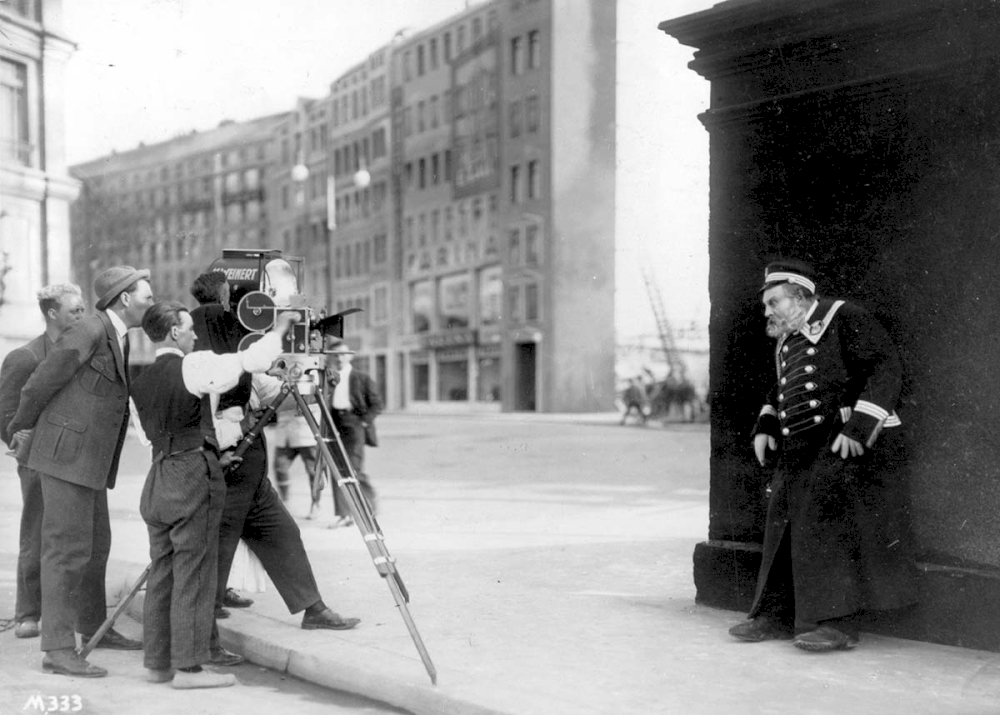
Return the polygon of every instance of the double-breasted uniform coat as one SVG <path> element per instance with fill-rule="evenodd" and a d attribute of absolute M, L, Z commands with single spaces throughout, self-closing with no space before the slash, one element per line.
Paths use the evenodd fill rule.
<path fill-rule="evenodd" d="M 915 602 L 915 574 L 908 552 L 907 486 L 900 467 L 899 420 L 895 412 L 902 384 L 902 367 L 897 351 L 881 324 L 864 310 L 847 302 L 819 299 L 807 316 L 805 328 L 779 339 L 775 355 L 777 379 L 759 415 L 755 431 L 775 437 L 780 447 L 771 485 L 761 567 L 751 617 L 772 609 L 782 595 L 774 593 L 790 562 L 795 624 L 813 624 L 866 611 L 901 607 Z M 854 439 L 866 447 L 863 456 L 844 459 L 830 449 L 839 433 Z"/>

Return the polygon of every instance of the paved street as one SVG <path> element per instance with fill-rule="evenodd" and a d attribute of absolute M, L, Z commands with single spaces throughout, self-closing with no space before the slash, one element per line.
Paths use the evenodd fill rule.
<path fill-rule="evenodd" d="M 298 521 L 326 602 L 342 613 L 363 618 L 360 628 L 345 632 L 302 631 L 272 588 L 250 595 L 257 603 L 221 622 L 224 642 L 256 663 L 233 669 L 241 684 L 197 702 L 142 682 L 138 656 L 97 651 L 91 659 L 112 671 L 106 680 L 80 683 L 40 674 L 34 644 L 18 659 L 0 647 L 5 676 L 20 687 L 13 708 L 20 713 L 25 693 L 89 688 L 88 712 L 120 712 L 119 703 L 178 703 L 193 712 L 267 713 L 286 700 L 297 710 L 341 695 L 283 689 L 289 681 L 254 675 L 261 664 L 330 688 L 366 695 L 417 713 L 809 713 L 1000 713 L 1000 659 L 995 654 L 866 635 L 858 651 L 816 657 L 777 642 L 749 645 L 732 642 L 725 630 L 742 616 L 694 604 L 691 549 L 707 532 L 708 428 L 704 425 L 618 427 L 615 416 L 387 415 L 380 419 L 381 448 L 369 451 L 368 469 L 381 496 L 380 526 L 411 596 L 409 609 L 439 672 L 438 685 L 432 687 L 386 585 L 378 578 L 357 528 L 328 529 L 333 513 L 327 492 L 319 519 L 308 520 L 308 486 L 301 466 L 295 467 L 289 508 Z M 111 494 L 114 540 L 108 588 L 119 591 L 146 563 L 146 536 L 135 508 L 149 456 L 130 441 L 119 485 Z M 11 465 L 3 465 L 8 477 L 0 483 L 0 616 L 11 611 L 18 494 Z"/>

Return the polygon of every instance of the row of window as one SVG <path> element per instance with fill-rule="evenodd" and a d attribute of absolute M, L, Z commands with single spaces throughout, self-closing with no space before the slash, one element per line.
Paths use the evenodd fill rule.
<path fill-rule="evenodd" d="M 510 138 L 516 138 L 522 134 L 522 130 L 528 133 L 534 133 L 539 130 L 540 122 L 540 98 L 536 95 L 531 95 L 523 99 L 511 100 L 508 104 L 508 129 Z"/>
<path fill-rule="evenodd" d="M 517 76 L 531 70 L 538 69 L 541 65 L 541 38 L 540 31 L 532 30 L 521 36 L 512 37 L 509 41 L 509 72 L 511 76 Z"/>
<path fill-rule="evenodd" d="M 541 169 L 540 160 L 529 160 L 526 165 L 516 164 L 511 166 L 509 170 L 509 200 L 511 204 L 517 204 L 523 201 L 539 199 L 541 195 Z"/>
<path fill-rule="evenodd" d="M 507 320 L 515 323 L 536 322 L 540 319 L 539 284 L 532 280 L 512 282 L 505 286 L 502 277 L 502 269 L 496 265 L 476 271 L 475 280 L 477 285 L 473 286 L 473 276 L 466 272 L 433 279 L 424 279 L 411 282 L 409 289 L 409 328 L 412 333 L 422 333 L 443 330 L 468 328 L 478 320 L 478 327 L 497 325 L 503 321 L 505 308 Z"/>
<path fill-rule="evenodd" d="M 469 33 L 473 44 L 483 38 L 485 32 L 499 26 L 496 11 L 491 9 L 485 16 L 479 14 L 469 20 L 468 24 L 464 21 L 452 27 L 440 35 L 426 39 L 414 48 L 404 50 L 399 59 L 401 72 L 404 81 L 408 81 L 444 66 L 451 62 L 453 58 L 467 49 Z"/>
<path fill-rule="evenodd" d="M 489 217 L 484 210 L 484 202 L 481 196 L 470 200 L 457 202 L 457 206 L 446 206 L 442 209 L 434 209 L 429 212 L 407 216 L 405 220 L 404 243 L 406 249 L 422 248 L 429 244 L 434 245 L 443 241 L 448 244 L 456 237 L 455 219 L 457 215 L 457 237 L 464 240 L 472 231 L 479 235 L 488 223 L 495 223 L 497 211 L 497 197 L 493 193 L 488 200 Z"/>
<path fill-rule="evenodd" d="M 367 117 L 369 113 L 381 110 L 388 105 L 389 97 L 388 79 L 384 74 L 371 78 L 365 86 L 331 99 L 331 118 L 333 126 L 337 127 L 355 120 Z"/>
<path fill-rule="evenodd" d="M 421 190 L 452 180 L 452 153 L 449 149 L 441 152 L 435 152 L 431 156 L 408 162 L 404 165 L 404 190 Z"/>
<path fill-rule="evenodd" d="M 349 224 L 354 221 L 380 212 L 385 208 L 388 196 L 387 185 L 384 181 L 374 183 L 370 188 L 358 190 L 337 196 L 335 200 L 335 219 L 338 226 Z"/>
<path fill-rule="evenodd" d="M 427 100 L 420 100 L 414 105 L 404 107 L 402 111 L 402 129 L 404 138 L 418 134 L 447 125 L 452 121 L 453 114 L 452 99 L 453 95 L 445 89 L 440 96 L 434 95 Z"/>
<path fill-rule="evenodd" d="M 353 174 L 364 166 L 368 166 L 370 162 L 387 156 L 387 147 L 386 130 L 383 126 L 374 130 L 370 136 L 335 149 L 333 153 L 334 159 L 334 175 L 340 176 Z"/>

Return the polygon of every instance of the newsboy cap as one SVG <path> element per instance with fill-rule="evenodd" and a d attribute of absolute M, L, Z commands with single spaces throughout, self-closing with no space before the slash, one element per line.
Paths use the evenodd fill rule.
<path fill-rule="evenodd" d="M 804 287 L 812 293 L 816 294 L 815 272 L 811 266 L 803 261 L 790 259 L 772 262 L 766 266 L 764 283 L 760 290 L 762 292 L 779 283 L 793 283 Z"/>
<path fill-rule="evenodd" d="M 122 292 L 139 280 L 148 280 L 150 276 L 150 270 L 138 270 L 130 266 L 114 266 L 106 269 L 98 275 L 94 282 L 94 292 L 97 297 L 96 308 L 104 311 L 112 301 Z"/>

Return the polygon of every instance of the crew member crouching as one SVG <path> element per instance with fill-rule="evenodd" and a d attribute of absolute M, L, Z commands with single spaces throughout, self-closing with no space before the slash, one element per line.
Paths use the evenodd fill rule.
<path fill-rule="evenodd" d="M 148 309 L 141 326 L 156 348 L 156 360 L 132 385 L 132 394 L 144 433 L 151 442 L 153 462 L 141 496 L 140 511 L 149 531 L 151 564 L 144 606 L 144 662 L 149 682 L 171 682 L 177 689 L 223 687 L 236 683 L 233 675 L 205 671 L 200 666 L 210 661 L 209 643 L 212 630 L 217 576 L 218 532 L 226 490 L 213 423 L 211 398 L 234 387 L 243 372 L 265 372 L 280 354 L 282 337 L 297 314 L 292 311 L 280 314 L 272 331 L 243 352 L 219 355 L 209 351 L 193 352 L 196 339 L 190 314 L 180 302 L 161 302 Z"/>

